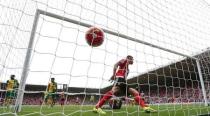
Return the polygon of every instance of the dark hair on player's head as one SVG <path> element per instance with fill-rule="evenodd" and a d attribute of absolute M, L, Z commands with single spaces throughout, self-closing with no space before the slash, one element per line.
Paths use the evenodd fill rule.
<path fill-rule="evenodd" d="M 15 75 L 11 75 L 10 78 L 13 79 L 15 78 Z"/>
<path fill-rule="evenodd" d="M 55 80 L 55 78 L 51 78 L 51 82 L 54 82 Z"/>
<path fill-rule="evenodd" d="M 127 55 L 127 58 L 133 59 L 133 56 L 129 55 Z"/>

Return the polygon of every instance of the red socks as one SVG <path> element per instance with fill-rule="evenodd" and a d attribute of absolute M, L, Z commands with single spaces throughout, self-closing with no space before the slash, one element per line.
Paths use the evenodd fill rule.
<path fill-rule="evenodd" d="M 96 106 L 96 108 L 99 108 L 104 105 L 104 103 L 112 97 L 113 93 L 112 91 L 108 91 L 99 101 Z M 134 98 L 137 103 L 143 108 L 149 106 L 145 104 L 144 100 L 140 97 L 139 93 L 134 93 Z"/>
<path fill-rule="evenodd" d="M 99 107 L 103 106 L 104 103 L 111 98 L 113 94 L 112 91 L 108 91 L 103 97 L 103 98 L 100 99 L 96 106 L 96 108 L 101 108 Z"/>
<path fill-rule="evenodd" d="M 136 98 L 134 98 L 137 103 L 143 108 L 149 106 L 147 105 L 146 105 L 144 101 L 140 96 L 140 95 L 136 93 L 136 95 L 134 92 L 134 97 Z"/>

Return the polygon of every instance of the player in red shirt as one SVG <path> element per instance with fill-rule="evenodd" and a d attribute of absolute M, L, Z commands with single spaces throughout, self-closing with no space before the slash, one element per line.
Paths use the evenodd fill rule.
<path fill-rule="evenodd" d="M 63 90 L 60 95 L 60 104 L 62 108 L 64 105 L 65 99 L 65 95 Z"/>
<path fill-rule="evenodd" d="M 129 93 L 133 95 L 136 102 L 142 107 L 144 111 L 148 113 L 151 112 L 155 112 L 157 111 L 151 108 L 147 105 L 145 103 L 140 96 L 138 91 L 132 88 L 129 88 L 126 83 L 126 79 L 129 72 L 129 65 L 132 65 L 133 63 L 133 57 L 130 55 L 129 54 L 126 58 L 121 60 L 114 65 L 113 74 L 110 80 L 114 80 L 115 82 L 111 90 L 104 94 L 104 95 L 99 101 L 94 108 L 93 111 L 94 112 L 101 114 L 106 114 L 106 112 L 105 112 L 101 109 L 102 105 L 114 95 L 118 95 L 118 94 L 122 93 L 124 94 L 128 92 Z"/>

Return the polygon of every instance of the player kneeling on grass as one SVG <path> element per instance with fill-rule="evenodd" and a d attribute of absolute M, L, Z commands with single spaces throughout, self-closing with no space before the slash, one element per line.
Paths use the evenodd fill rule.
<path fill-rule="evenodd" d="M 48 85 L 47 90 L 47 94 L 45 100 L 46 98 L 47 105 L 50 105 L 52 108 L 54 106 L 56 98 L 57 84 L 58 83 L 56 83 L 54 78 L 51 78 L 51 81 Z"/>
<path fill-rule="evenodd" d="M 126 79 L 129 72 L 129 65 L 132 65 L 133 63 L 133 57 L 130 55 L 129 54 L 126 58 L 121 60 L 114 65 L 113 73 L 113 77 L 112 75 L 111 80 L 115 80 L 113 81 L 115 82 L 111 90 L 104 94 L 104 95 L 99 101 L 93 109 L 93 113 L 94 112 L 101 114 L 106 114 L 106 112 L 105 112 L 101 109 L 102 105 L 114 95 L 116 95 L 120 93 L 124 93 L 124 94 L 128 92 L 129 93 L 133 95 L 135 100 L 143 109 L 146 113 L 152 112 L 156 112 L 157 111 L 151 108 L 147 105 L 146 105 L 144 101 L 139 94 L 140 93 L 136 90 L 132 88 L 129 88 L 126 83 Z"/>
<path fill-rule="evenodd" d="M 109 100 L 109 105 L 111 108 L 112 109 L 120 109 L 122 105 L 122 100 L 120 98 L 114 97 Z"/>

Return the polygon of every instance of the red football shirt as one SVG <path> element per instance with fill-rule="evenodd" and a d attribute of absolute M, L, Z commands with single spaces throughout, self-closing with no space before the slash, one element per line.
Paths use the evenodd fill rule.
<path fill-rule="evenodd" d="M 124 59 L 120 60 L 118 64 L 118 68 L 116 72 L 116 77 L 126 78 L 128 74 L 129 71 L 128 66 L 128 60 L 127 59 Z"/>

